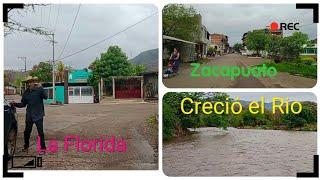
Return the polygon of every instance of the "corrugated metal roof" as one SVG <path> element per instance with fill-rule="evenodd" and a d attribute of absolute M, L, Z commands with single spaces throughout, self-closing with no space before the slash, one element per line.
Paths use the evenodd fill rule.
<path fill-rule="evenodd" d="M 198 44 L 193 42 L 188 41 L 173 37 L 169 36 L 163 35 L 163 39 L 177 41 L 186 43 L 191 44 Z"/>

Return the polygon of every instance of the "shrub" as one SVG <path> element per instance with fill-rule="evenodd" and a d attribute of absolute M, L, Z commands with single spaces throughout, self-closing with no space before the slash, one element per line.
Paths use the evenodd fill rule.
<path fill-rule="evenodd" d="M 303 63 L 307 65 L 311 65 L 315 63 L 313 60 L 304 60 Z"/>
<path fill-rule="evenodd" d="M 287 127 L 288 129 L 295 128 L 301 128 L 307 125 L 308 124 L 313 124 L 317 122 L 317 112 L 315 103 L 308 102 L 304 102 L 302 107 L 303 107 L 301 112 L 299 114 L 295 114 L 291 113 L 283 116 L 283 121 Z"/>
<path fill-rule="evenodd" d="M 163 138 L 164 140 L 168 140 L 172 138 L 174 136 L 175 132 L 175 127 L 176 125 L 179 120 L 176 116 L 175 110 L 168 104 L 164 102 L 163 105 Z"/>
<path fill-rule="evenodd" d="M 229 122 L 230 126 L 235 127 L 243 127 L 244 125 L 244 121 L 242 116 L 240 115 L 232 115 L 229 120 Z"/>

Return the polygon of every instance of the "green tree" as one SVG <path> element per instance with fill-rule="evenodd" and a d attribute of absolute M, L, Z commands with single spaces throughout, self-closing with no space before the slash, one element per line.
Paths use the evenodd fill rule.
<path fill-rule="evenodd" d="M 234 44 L 233 48 L 236 52 L 240 52 L 240 51 L 242 48 L 242 44 L 241 43 L 237 43 L 235 44 Z"/>
<path fill-rule="evenodd" d="M 4 72 L 4 84 L 6 87 L 9 83 L 9 77 L 7 76 L 9 76 L 7 72 Z"/>
<path fill-rule="evenodd" d="M 307 43 L 308 39 L 308 35 L 301 32 L 294 32 L 291 36 L 285 37 L 283 39 L 281 43 L 282 48 L 281 50 L 281 54 L 285 60 L 291 61 L 294 60 L 298 60 L 300 54 L 303 50 L 303 45 Z"/>
<path fill-rule="evenodd" d="M 283 121 L 287 127 L 288 129 L 297 128 L 301 128 L 308 124 L 315 124 L 315 128 L 316 127 L 317 119 L 317 107 L 316 103 L 310 102 L 303 102 L 302 105 L 302 111 L 298 114 L 296 114 L 290 113 L 283 116 Z M 298 110 L 296 109 L 295 109 L 296 111 Z"/>
<path fill-rule="evenodd" d="M 267 48 L 266 48 L 268 52 L 274 59 L 276 63 L 278 62 L 277 59 L 280 54 L 281 50 L 282 46 L 281 48 L 282 38 L 277 36 L 269 35 L 270 36 L 270 40 L 267 46 Z"/>
<path fill-rule="evenodd" d="M 213 54 L 216 52 L 216 49 L 210 46 L 208 49 L 208 53 Z"/>
<path fill-rule="evenodd" d="M 34 76 L 38 77 L 40 82 L 51 82 L 52 80 L 52 64 L 48 62 L 41 62 L 37 65 L 33 66 L 33 67 L 30 73 L 28 73 L 32 76 Z"/>
<path fill-rule="evenodd" d="M 18 78 L 17 76 L 14 82 L 14 84 L 16 87 L 20 87 L 21 84 L 24 79 L 22 76 L 18 76 Z"/>
<path fill-rule="evenodd" d="M 92 74 L 89 78 L 89 82 L 96 87 L 99 81 L 102 77 L 106 83 L 106 85 L 109 89 L 111 86 L 111 77 L 114 76 L 129 76 L 134 74 L 132 65 L 128 60 L 128 59 L 127 55 L 123 52 L 121 48 L 117 46 L 110 46 L 107 51 L 108 52 L 101 53 L 100 58 L 96 58 L 96 60 L 88 67 L 92 70 Z"/>
<path fill-rule="evenodd" d="M 253 127 L 258 126 L 265 125 L 267 120 L 266 119 L 264 114 L 253 114 L 247 109 L 248 110 L 244 110 L 242 115 L 243 117 L 243 124 L 246 126 L 251 126 Z"/>
<path fill-rule="evenodd" d="M 144 65 L 140 64 L 136 65 L 132 65 L 132 73 L 133 75 L 137 75 L 146 71 L 146 67 Z"/>
<path fill-rule="evenodd" d="M 178 93 L 172 92 L 168 92 L 170 93 L 165 94 L 163 98 L 163 137 L 167 139 L 183 132 L 188 132 L 188 128 L 196 128 L 206 126 L 214 126 L 221 127 L 225 129 L 229 126 L 228 115 L 224 114 L 220 115 L 213 114 L 209 115 L 203 114 L 204 113 L 186 115 L 181 112 L 180 105 L 182 99 L 186 97 L 193 99 L 193 101 L 203 102 L 206 101 L 226 101 L 226 97 L 231 101 L 230 97 L 225 93 L 197 93 L 193 92 L 189 93 L 185 92 Z M 184 106 L 185 109 L 195 108 L 193 107 L 195 106 L 189 103 Z M 201 106 L 198 108 L 201 109 Z"/>
<path fill-rule="evenodd" d="M 260 55 L 260 51 L 266 50 L 266 48 L 270 40 L 268 35 L 262 30 L 255 30 L 253 31 L 248 33 L 246 42 L 248 50 L 252 50 L 256 51 L 257 54 Z"/>
<path fill-rule="evenodd" d="M 175 136 L 176 132 L 176 128 L 180 122 L 179 121 L 176 114 L 176 109 L 172 108 L 168 103 L 164 102 L 163 105 L 163 138 L 164 140 L 168 140 Z"/>
<path fill-rule="evenodd" d="M 244 125 L 244 123 L 242 115 L 241 114 L 239 115 L 230 115 L 229 119 L 230 117 L 229 122 L 230 126 L 235 127 L 243 127 Z"/>
<path fill-rule="evenodd" d="M 177 4 L 169 4 L 171 5 L 166 5 L 163 9 L 163 13 L 162 17 L 163 21 L 163 34 L 166 35 L 171 36 L 190 41 L 196 41 L 200 39 L 201 35 L 201 25 L 200 16 L 193 7 L 186 7 L 185 5 Z"/>
<path fill-rule="evenodd" d="M 58 63 L 56 65 L 56 74 L 55 72 L 56 77 L 56 81 L 59 82 L 63 82 L 64 78 L 64 72 L 67 68 L 63 63 L 62 61 L 58 61 Z"/>

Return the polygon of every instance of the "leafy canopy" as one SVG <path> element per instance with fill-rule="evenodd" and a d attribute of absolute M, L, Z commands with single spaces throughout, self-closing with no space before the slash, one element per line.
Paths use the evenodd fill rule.
<path fill-rule="evenodd" d="M 127 76 L 136 75 L 144 71 L 145 71 L 145 67 L 142 65 L 134 65 L 129 62 L 128 59 L 127 55 L 123 52 L 121 48 L 117 46 L 110 46 L 107 51 L 108 52 L 101 53 L 100 58 L 96 58 L 96 59 L 88 68 L 92 70 L 92 74 L 89 78 L 89 82 L 93 85 L 96 86 L 102 77 L 107 84 L 106 85 L 110 87 L 111 85 L 111 77 L 114 76 Z"/>
<path fill-rule="evenodd" d="M 237 43 L 235 44 L 234 44 L 233 48 L 236 52 L 240 52 L 240 51 L 242 48 L 242 44 L 241 43 Z"/>
<path fill-rule="evenodd" d="M 196 41 L 200 39 L 201 31 L 201 17 L 196 11 L 193 7 L 186 7 L 185 5 L 177 4 L 169 4 L 171 5 L 166 5 L 163 10 L 163 34 L 166 35 L 190 41 Z"/>
<path fill-rule="evenodd" d="M 31 76 L 35 76 L 38 77 L 40 82 L 51 82 L 52 80 L 52 64 L 48 62 L 41 62 L 37 65 L 34 65 L 30 73 Z"/>
<path fill-rule="evenodd" d="M 266 50 L 266 48 L 269 42 L 269 38 L 270 36 L 263 31 L 265 30 L 255 30 L 253 31 L 248 33 L 246 42 L 248 50 L 252 50 L 256 51 L 257 54 L 260 54 L 260 51 Z"/>

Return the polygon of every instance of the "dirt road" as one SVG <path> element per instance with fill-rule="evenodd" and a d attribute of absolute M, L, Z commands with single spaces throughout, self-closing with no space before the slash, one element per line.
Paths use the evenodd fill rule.
<path fill-rule="evenodd" d="M 109 104 L 71 104 L 59 106 L 55 106 L 49 105 L 45 106 L 45 111 L 46 115 L 44 120 L 45 132 L 45 136 L 47 147 L 50 146 L 50 140 L 57 140 L 59 147 L 58 151 L 54 153 L 49 152 L 42 157 L 43 161 L 43 167 L 38 169 L 97 169 L 101 170 L 106 169 L 158 169 L 158 158 L 154 145 L 150 144 L 143 133 L 147 118 L 157 114 L 157 103 L 152 103 L 130 102 L 131 103 Z M 98 150 L 95 153 L 93 150 L 89 152 L 77 152 L 76 145 L 69 147 L 69 152 L 64 150 L 65 137 L 69 135 L 79 135 L 82 140 L 88 140 L 97 139 L 104 135 L 110 136 L 114 135 L 116 139 L 123 137 L 126 143 L 126 152 L 102 152 Z M 18 151 L 15 155 L 27 155 L 21 151 L 23 144 L 23 137 L 25 109 L 18 109 L 19 119 L 18 141 L 17 142 Z M 31 146 L 28 155 L 37 155 L 35 143 L 37 133 L 35 125 L 31 137 Z M 157 135 L 151 135 L 157 139 Z"/>
<path fill-rule="evenodd" d="M 290 88 L 303 88 L 312 87 L 316 84 L 316 80 L 299 76 L 292 75 L 287 73 L 279 72 L 278 73 L 275 78 L 255 78 L 251 76 L 248 78 L 240 77 L 234 80 L 229 79 L 231 78 L 217 77 L 191 77 L 191 72 L 193 68 L 187 63 L 182 64 L 180 69 L 178 75 L 168 79 L 163 79 L 164 85 L 169 88 L 277 88 L 281 87 Z M 261 64 L 267 60 L 260 58 L 251 58 L 237 54 L 229 54 L 217 57 L 210 59 L 200 66 L 249 66 Z"/>

